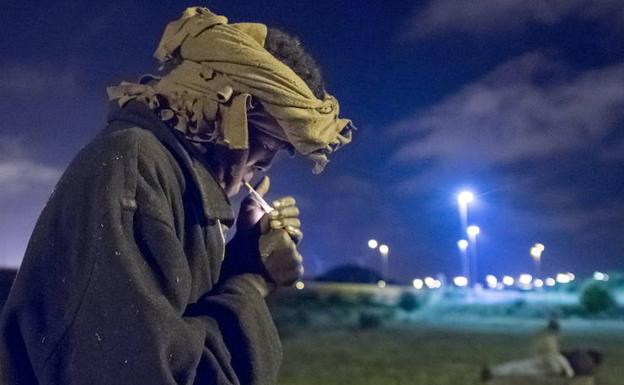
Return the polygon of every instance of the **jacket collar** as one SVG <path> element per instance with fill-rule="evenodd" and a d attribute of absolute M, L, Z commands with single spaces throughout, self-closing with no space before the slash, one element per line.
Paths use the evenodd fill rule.
<path fill-rule="evenodd" d="M 233 226 L 235 215 L 228 198 L 213 176 L 209 171 L 193 153 L 190 143 L 183 143 L 184 139 L 176 136 L 171 128 L 161 121 L 159 117 L 145 105 L 136 101 L 130 101 L 122 109 L 114 102 L 108 117 L 108 122 L 119 121 L 128 122 L 150 131 L 171 151 L 192 178 L 201 197 L 205 219 L 209 221 L 219 220 L 229 227 Z"/>

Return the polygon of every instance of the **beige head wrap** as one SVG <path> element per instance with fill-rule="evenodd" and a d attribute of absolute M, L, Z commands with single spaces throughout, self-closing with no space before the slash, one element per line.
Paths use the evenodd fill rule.
<path fill-rule="evenodd" d="M 268 29 L 264 24 L 250 23 L 228 24 L 225 17 L 214 14 L 205 8 L 193 7 L 185 11 L 182 18 L 168 24 L 155 54 L 163 68 L 174 67 L 153 84 L 136 84 L 124 82 L 118 86 L 108 88 L 109 99 L 118 99 L 120 106 L 133 99 L 141 100 L 160 113 L 162 119 L 176 121 L 175 127 L 191 139 L 218 143 L 233 149 L 248 149 L 248 110 L 252 120 L 257 119 L 259 128 L 269 134 L 292 145 L 296 151 L 316 161 L 313 173 L 320 173 L 328 161 L 327 155 L 351 141 L 351 121 L 339 118 L 339 103 L 331 95 L 325 94 L 324 100 L 317 99 L 306 83 L 287 66 L 271 55 L 263 46 Z M 273 124 L 259 117 L 251 117 L 259 110 L 265 110 Z M 252 97 L 262 105 L 252 107 Z M 165 96 L 165 107 L 158 95 Z"/>

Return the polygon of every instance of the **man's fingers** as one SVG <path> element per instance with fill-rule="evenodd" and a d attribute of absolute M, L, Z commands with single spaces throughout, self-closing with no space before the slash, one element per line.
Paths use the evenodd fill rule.
<path fill-rule="evenodd" d="M 293 206 L 297 203 L 296 202 L 295 198 L 288 196 L 272 201 L 272 206 L 277 209 L 279 209 L 283 207 Z"/>
<path fill-rule="evenodd" d="M 274 229 L 279 229 L 289 227 L 295 228 L 299 228 L 301 227 L 301 223 L 299 219 L 297 218 L 282 218 L 280 219 L 271 219 L 270 222 L 270 227 Z"/>
<path fill-rule="evenodd" d="M 297 245 L 302 241 L 303 237 L 303 232 L 298 228 L 296 228 L 291 226 L 287 226 L 284 228 L 291 238 L 296 245 Z"/>
<path fill-rule="evenodd" d="M 300 212 L 297 206 L 286 206 L 288 207 L 284 207 L 274 210 L 279 213 L 278 215 L 283 218 L 288 217 L 298 217 L 300 213 Z M 276 214 L 271 215 L 275 218 Z"/>
<path fill-rule="evenodd" d="M 254 188 L 256 191 L 260 196 L 264 196 L 268 191 L 270 187 L 270 181 L 269 177 L 265 175 L 262 178 Z"/>
<path fill-rule="evenodd" d="M 299 229 L 301 226 L 301 221 L 297 218 L 282 218 L 281 221 L 284 228 L 286 229 L 290 227 L 292 228 Z"/>

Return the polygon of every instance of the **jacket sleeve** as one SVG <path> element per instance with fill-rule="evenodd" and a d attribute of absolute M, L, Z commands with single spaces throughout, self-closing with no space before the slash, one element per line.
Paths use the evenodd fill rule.
<path fill-rule="evenodd" d="M 281 345 L 265 301 L 255 288 L 241 276 L 230 277 L 191 305 L 193 279 L 201 279 L 189 265 L 178 218 L 175 214 L 179 202 L 174 182 L 178 177 L 159 165 L 163 162 L 148 151 L 142 155 L 139 149 L 136 167 L 129 165 L 122 171 L 114 169 L 110 177 L 119 176 L 121 181 L 95 175 L 89 184 L 94 191 L 83 196 L 83 203 L 107 207 L 93 212 L 70 214 L 71 218 L 86 218 L 68 222 L 69 228 L 63 230 L 66 237 L 78 237 L 80 241 L 64 240 L 75 245 L 72 272 L 63 279 L 85 282 L 66 294 L 78 299 L 75 311 L 63 313 L 64 324 L 55 340 L 50 354 L 42 359 L 44 378 L 50 379 L 50 383 L 73 384 L 275 384 L 281 357 Z M 205 258 L 221 258 L 214 254 Z M 107 201 L 111 194 L 117 198 Z"/>

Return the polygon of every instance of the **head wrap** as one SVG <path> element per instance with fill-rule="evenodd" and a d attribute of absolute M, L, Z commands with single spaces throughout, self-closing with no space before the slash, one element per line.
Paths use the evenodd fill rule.
<path fill-rule="evenodd" d="M 264 47 L 267 30 L 265 25 L 257 23 L 228 24 L 227 19 L 200 7 L 187 8 L 181 19 L 168 23 L 155 54 L 165 74 L 160 77 L 152 77 L 156 82 L 123 83 L 107 89 L 110 100 L 117 99 L 120 106 L 133 99 L 141 100 L 160 113 L 162 120 L 174 122 L 177 129 L 190 139 L 218 143 L 231 149 L 248 150 L 248 119 L 259 121 L 258 128 L 275 138 L 291 144 L 297 152 L 315 161 L 314 173 L 320 173 L 328 161 L 327 155 L 351 141 L 351 120 L 339 118 L 339 103 L 334 97 L 326 93 L 323 100 L 317 99 L 305 82 L 289 67 L 270 54 Z M 257 115 L 259 110 L 267 113 L 271 119 L 263 119 Z"/>

